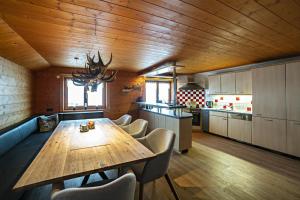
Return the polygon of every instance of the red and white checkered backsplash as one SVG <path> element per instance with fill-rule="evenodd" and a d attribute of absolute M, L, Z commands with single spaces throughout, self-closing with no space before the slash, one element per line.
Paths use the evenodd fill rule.
<path fill-rule="evenodd" d="M 178 90 L 177 93 L 177 100 L 179 104 L 184 105 L 186 101 L 191 100 L 196 101 L 197 105 L 200 107 L 204 106 L 205 102 L 205 90 L 203 89 L 201 90 Z"/>

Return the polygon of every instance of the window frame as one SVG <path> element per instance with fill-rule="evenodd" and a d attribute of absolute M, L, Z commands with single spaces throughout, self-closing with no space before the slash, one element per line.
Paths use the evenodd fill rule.
<path fill-rule="evenodd" d="M 107 89 L 107 85 L 104 81 L 103 85 L 102 98 L 103 105 L 99 106 L 91 105 L 91 106 L 87 104 L 88 105 L 86 109 L 83 104 L 83 106 L 78 106 L 74 107 L 72 106 L 68 106 L 68 91 L 67 82 L 73 78 L 69 76 L 65 76 L 63 79 L 63 110 L 66 111 L 76 111 L 95 110 L 103 110 L 106 108 L 107 104 L 107 92 L 106 87 Z M 86 90 L 84 88 L 84 104 L 87 103 L 88 103 L 88 94 Z"/>
<path fill-rule="evenodd" d="M 147 90 L 146 86 L 147 82 L 155 82 L 156 84 L 156 103 L 158 103 L 159 99 L 159 83 L 169 83 L 169 87 L 170 86 L 168 97 L 170 103 L 171 99 L 171 93 L 172 81 L 158 80 L 146 80 L 145 83 L 145 102 L 146 100 L 146 96 Z"/>

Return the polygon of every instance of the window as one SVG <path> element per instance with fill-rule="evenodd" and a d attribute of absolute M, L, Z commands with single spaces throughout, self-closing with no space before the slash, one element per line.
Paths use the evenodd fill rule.
<path fill-rule="evenodd" d="M 155 82 L 146 82 L 146 102 L 150 102 L 155 103 L 157 102 L 156 93 L 157 95 L 157 83 Z"/>
<path fill-rule="evenodd" d="M 171 90 L 170 92 L 171 85 L 171 82 L 155 81 L 146 81 L 146 102 L 159 103 L 169 103 L 170 101 Z"/>
<path fill-rule="evenodd" d="M 71 79 L 72 78 L 65 78 L 64 81 L 64 109 L 67 110 L 76 110 L 91 109 L 95 109 L 104 108 L 106 104 L 105 93 L 106 89 L 105 87 L 105 83 L 99 84 L 96 92 L 91 92 L 91 90 L 85 90 L 84 86 L 78 86 L 74 85 Z M 85 107 L 86 104 L 86 109 Z"/>

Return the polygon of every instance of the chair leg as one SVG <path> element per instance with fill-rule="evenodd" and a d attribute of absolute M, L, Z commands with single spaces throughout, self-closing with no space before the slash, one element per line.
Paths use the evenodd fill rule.
<path fill-rule="evenodd" d="M 144 184 L 140 183 L 139 186 L 139 200 L 143 200 L 143 194 L 144 188 Z"/>
<path fill-rule="evenodd" d="M 85 177 L 84 175 L 84 178 L 81 184 L 81 186 L 82 186 L 86 185 L 89 179 L 90 175 L 86 175 Z"/>
<path fill-rule="evenodd" d="M 165 179 L 166 179 L 169 186 L 176 200 L 179 200 L 179 197 L 174 187 L 168 174 L 165 174 Z"/>
<path fill-rule="evenodd" d="M 108 178 L 106 174 L 104 173 L 106 172 L 99 172 L 100 177 L 104 180 L 107 180 Z"/>

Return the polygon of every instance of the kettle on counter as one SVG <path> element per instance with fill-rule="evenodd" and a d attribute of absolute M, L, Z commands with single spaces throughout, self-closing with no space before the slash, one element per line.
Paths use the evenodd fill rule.
<path fill-rule="evenodd" d="M 206 101 L 206 105 L 208 108 L 212 108 L 213 106 L 213 101 Z"/>

